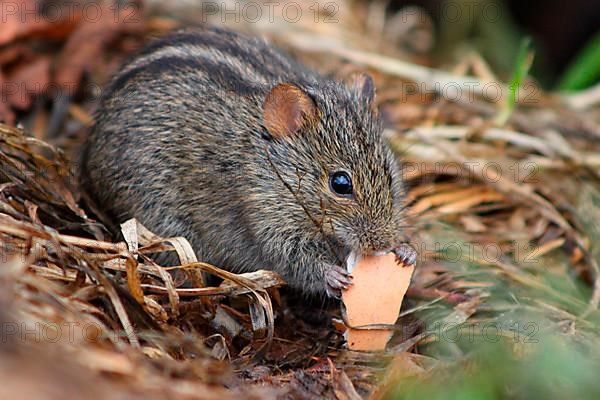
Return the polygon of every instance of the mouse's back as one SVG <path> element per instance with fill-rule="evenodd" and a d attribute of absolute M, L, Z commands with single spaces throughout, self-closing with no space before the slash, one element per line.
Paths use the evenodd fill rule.
<path fill-rule="evenodd" d="M 319 78 L 260 39 L 217 28 L 200 28 L 176 32 L 151 43 L 131 58 L 112 79 L 103 94 L 96 116 L 96 122 L 85 145 L 82 160 L 82 175 L 85 188 L 102 208 L 118 221 L 135 216 L 142 218 L 152 227 L 158 224 L 154 222 L 157 207 L 170 210 L 179 209 L 185 197 L 185 188 L 196 188 L 200 185 L 214 183 L 214 176 L 232 174 L 231 181 L 239 169 L 238 156 L 240 149 L 251 147 L 252 135 L 259 135 L 262 124 L 262 104 L 266 94 L 277 82 L 292 81 L 308 85 L 316 85 Z M 161 222 L 159 230 L 164 234 L 181 234 L 176 219 L 187 217 L 170 215 L 171 222 Z M 211 182 L 202 182 L 203 175 L 210 175 Z M 160 219 L 168 219 L 164 212 Z"/>

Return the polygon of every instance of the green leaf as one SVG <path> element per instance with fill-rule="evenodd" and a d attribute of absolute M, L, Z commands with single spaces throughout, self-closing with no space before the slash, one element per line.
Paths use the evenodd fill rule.
<path fill-rule="evenodd" d="M 519 89 L 528 73 L 533 61 L 534 54 L 531 48 L 531 40 L 529 37 L 525 37 L 521 42 L 513 74 L 508 87 L 509 93 L 504 104 L 500 110 L 494 122 L 496 125 L 500 126 L 504 125 L 511 115 L 517 102 Z"/>
<path fill-rule="evenodd" d="M 583 89 L 592 85 L 600 80 L 600 32 L 598 32 L 586 45 L 575 58 L 561 78 L 558 87 L 559 91 L 575 91 Z"/>

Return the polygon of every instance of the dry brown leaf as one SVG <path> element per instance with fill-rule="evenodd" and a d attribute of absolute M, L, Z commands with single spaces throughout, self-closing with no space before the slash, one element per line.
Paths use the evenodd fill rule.
<path fill-rule="evenodd" d="M 65 12 L 61 14 L 59 19 L 49 18 L 44 17 L 40 12 L 40 2 L 33 0 L 17 0 L 10 2 L 4 2 L 2 6 L 2 29 L 0 29 L 0 46 L 8 44 L 16 40 L 32 36 L 42 36 L 56 38 L 65 37 L 81 17 L 80 12 L 67 13 Z"/>
<path fill-rule="evenodd" d="M 453 202 L 458 199 L 462 200 L 482 193 L 487 191 L 486 188 L 479 186 L 462 189 L 454 189 L 450 191 L 430 195 L 421 199 L 411 207 L 411 214 L 415 215 L 423 212 L 433 207 Z"/>
<path fill-rule="evenodd" d="M 26 65 L 21 65 L 7 78 L 8 84 L 3 87 L 3 98 L 6 97 L 8 103 L 13 107 L 21 110 L 28 109 L 32 104 L 34 98 L 46 92 L 50 87 L 50 59 L 47 57 L 40 57 L 35 60 L 27 62 Z"/>
<path fill-rule="evenodd" d="M 471 196 L 439 207 L 436 211 L 440 213 L 456 214 L 464 212 L 477 205 L 483 204 L 484 203 L 501 202 L 505 200 L 505 196 L 491 190 L 486 190 L 480 193 L 471 195 Z"/>
<path fill-rule="evenodd" d="M 111 42 L 124 33 L 140 32 L 143 28 L 143 16 L 138 12 L 132 14 L 132 8 L 117 5 L 112 2 L 105 2 L 100 5 L 98 18 L 86 18 L 81 20 L 73 34 L 68 39 L 57 61 L 56 69 L 55 82 L 70 93 L 78 87 L 85 72 L 90 72 L 100 59 L 103 52 Z M 131 2 L 132 7 L 136 6 Z"/>

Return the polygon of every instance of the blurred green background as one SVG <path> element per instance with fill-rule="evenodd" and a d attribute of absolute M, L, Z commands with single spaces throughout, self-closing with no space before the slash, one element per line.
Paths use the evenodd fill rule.
<path fill-rule="evenodd" d="M 440 60 L 446 60 L 447 54 L 458 46 L 467 46 L 479 52 L 490 64 L 493 70 L 499 74 L 501 78 L 507 78 L 514 65 L 514 60 L 521 38 L 525 36 L 531 37 L 535 54 L 535 60 L 530 73 L 547 89 L 576 90 L 588 87 L 600 81 L 600 0 L 546 0 L 540 1 L 524 0 L 394 0 L 389 3 L 388 11 L 394 12 L 409 6 L 417 6 L 423 8 L 432 18 L 436 27 L 436 46 L 432 50 Z"/>

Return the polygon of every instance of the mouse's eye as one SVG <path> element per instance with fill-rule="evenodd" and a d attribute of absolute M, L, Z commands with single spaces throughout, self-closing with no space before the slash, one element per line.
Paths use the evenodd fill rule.
<path fill-rule="evenodd" d="M 344 171 L 339 171 L 330 175 L 330 187 L 333 192 L 339 196 L 348 197 L 352 196 L 353 192 L 353 188 L 352 181 L 349 174 Z"/>

